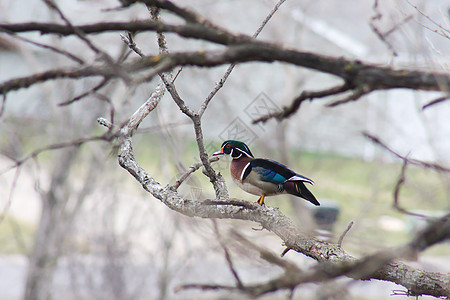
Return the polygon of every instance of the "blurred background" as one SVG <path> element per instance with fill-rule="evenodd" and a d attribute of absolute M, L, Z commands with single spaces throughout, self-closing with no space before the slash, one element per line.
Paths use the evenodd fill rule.
<path fill-rule="evenodd" d="M 0 299 L 50 299 L 229 299 L 243 296 L 224 292 L 181 291 L 175 294 L 174 287 L 184 283 L 209 283 L 232 284 L 233 280 L 211 221 L 186 217 L 171 211 L 147 193 L 118 165 L 111 143 L 100 141 L 41 153 L 14 168 L 15 163 L 42 147 L 98 135 L 105 131 L 95 121 L 100 116 L 121 124 L 149 97 L 159 80 L 140 86 L 133 94 L 122 81 L 117 80 L 84 99 L 67 106 L 57 105 L 96 86 L 100 78 L 48 82 L 8 94 L 0 121 Z M 255 156 L 269 158 L 282 162 L 316 182 L 311 190 L 322 204 L 319 211 L 304 201 L 284 196 L 267 198 L 266 205 L 277 207 L 306 230 L 317 232 L 334 243 L 352 220 L 354 224 L 343 242 L 344 249 L 353 255 L 359 256 L 406 243 L 425 224 L 421 219 L 400 213 L 392 207 L 394 188 L 401 171 L 401 161 L 363 136 L 364 131 L 380 138 L 395 151 L 410 158 L 450 165 L 450 106 L 447 101 L 424 110 L 422 106 L 439 97 L 439 93 L 398 90 L 374 92 L 358 101 L 332 108 L 326 107 L 333 99 L 303 103 L 298 113 L 283 122 L 271 121 L 254 125 L 252 120 L 287 105 L 304 90 L 318 90 L 336 85 L 339 81 L 334 77 L 279 63 L 248 63 L 237 66 L 224 86 L 212 101 L 203 118 L 205 142 L 209 154 L 219 149 L 224 139 L 237 139 L 246 142 Z M 300 0 L 285 2 L 271 19 L 258 38 L 306 51 L 400 68 L 449 71 L 450 38 L 437 33 L 437 24 L 449 29 L 449 1 L 350 1 Z M 138 162 L 163 185 L 172 184 L 192 164 L 199 160 L 193 127 L 167 94 L 141 126 L 133 141 Z M 19 39 L 0 32 L 0 81 L 75 64 L 66 57 L 24 41 L 28 40 L 64 49 L 90 61 L 95 61 L 95 54 L 77 38 L 33 33 L 21 34 Z M 450 210 L 450 179 L 448 174 L 409 165 L 400 195 L 401 207 L 428 216 L 440 216 Z M 219 220 L 219 232 L 229 246 L 238 271 L 245 282 L 260 282 L 280 274 L 281 270 L 264 262 L 253 252 L 228 237 L 229 228 L 237 228 L 256 243 L 278 253 L 284 251 L 281 241 L 270 232 L 254 230 L 255 224 L 241 221 Z M 177 1 L 231 31 L 252 35 L 278 1 L 196 1 Z M 403 288 L 390 283 L 342 279 L 325 286 L 311 284 L 298 287 L 294 299 L 385 299 Z M 120 4 L 112 0 L 61 0 L 56 3 L 74 24 L 143 19 L 151 18 L 146 8 L 138 5 L 126 10 L 108 11 Z M 196 110 L 223 75 L 227 66 L 209 69 L 184 68 L 175 82 L 179 93 L 188 105 Z M 0 23 L 41 22 L 61 22 L 59 17 L 40 0 L 17 1 L 0 0 Z M 427 249 L 413 265 L 427 270 L 447 273 L 450 269 L 450 245 L 446 243 Z M 180 188 L 180 193 L 188 199 L 214 198 L 214 190 L 205 176 L 197 171 Z M 93 43 L 115 58 L 129 51 L 118 32 L 91 36 Z M 220 46 L 166 34 L 170 52 L 216 48 Z M 232 183 L 229 173 L 229 161 L 222 159 L 213 166 L 224 175 L 232 197 L 257 201 L 256 197 L 243 192 Z M 135 36 L 136 43 L 147 56 L 158 53 L 156 34 L 142 33 Z M 291 250 L 285 257 L 305 268 L 315 262 Z M 162 21 L 179 24 L 179 19 L 163 12 Z M 280 292 L 262 298 L 284 299 L 288 294 Z M 41 267 L 31 272 L 28 266 L 30 261 Z M 376 36 L 376 30 L 386 34 L 385 42 Z"/>

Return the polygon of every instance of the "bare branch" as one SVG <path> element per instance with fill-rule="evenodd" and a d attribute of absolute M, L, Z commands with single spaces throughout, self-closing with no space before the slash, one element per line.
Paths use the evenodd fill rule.
<path fill-rule="evenodd" d="M 415 9 L 423 16 L 440 29 L 440 31 L 431 28 L 419 22 L 423 27 L 448 39 L 450 39 L 450 29 L 444 27 L 435 21 L 426 14 L 419 9 L 416 5 L 414 5 L 409 1 L 407 1 L 409 5 L 410 5 Z"/>
<path fill-rule="evenodd" d="M 0 171 L 0 175 L 12 169 L 20 167 L 23 164 L 30 159 L 34 158 L 44 152 L 54 150 L 71 147 L 77 147 L 85 143 L 93 141 L 101 141 L 99 140 L 109 141 L 113 139 L 113 136 L 108 133 L 102 135 L 82 138 L 77 139 L 65 142 L 56 143 L 40 148 L 36 149 L 26 156 L 19 160 L 15 160 L 14 165 L 2 171 Z"/>
<path fill-rule="evenodd" d="M 225 181 L 221 174 L 215 172 L 210 163 L 206 149 L 204 145 L 203 135 L 201 123 L 201 118 L 198 114 L 194 114 L 192 120 L 194 125 L 194 129 L 200 157 L 201 160 L 205 169 L 205 174 L 209 177 L 211 182 L 213 185 L 217 199 L 225 199 L 229 198 L 229 196 Z"/>
<path fill-rule="evenodd" d="M 187 23 L 200 23 L 210 25 L 210 23 L 206 20 L 194 12 L 188 9 L 180 7 L 170 1 L 152 0 L 120 0 L 120 1 L 124 7 L 129 6 L 136 3 L 142 3 L 149 7 L 155 7 L 168 10 L 169 11 L 184 19 Z"/>
<path fill-rule="evenodd" d="M 394 258 L 409 257 L 436 243 L 444 240 L 450 238 L 450 214 L 432 223 L 423 231 L 416 236 L 412 241 L 405 245 L 392 250 L 382 251 L 364 257 L 359 259 L 354 259 L 337 262 L 328 261 L 324 261 L 305 271 L 301 270 L 295 265 L 281 259 L 277 256 L 264 248 L 260 247 L 246 239 L 240 234 L 233 232 L 235 237 L 247 246 L 260 252 L 262 258 L 273 264 L 280 266 L 285 270 L 284 274 L 267 282 L 235 287 L 220 285 L 186 284 L 178 288 L 177 290 L 191 288 L 237 290 L 254 296 L 258 296 L 283 289 L 291 290 L 301 284 L 309 282 L 321 282 L 342 276 L 347 276 L 356 279 L 364 279 L 375 278 L 385 269 L 396 263 L 390 263 Z M 407 287 L 409 295 L 421 295 L 413 288 Z M 439 284 L 445 284 L 445 274 Z M 430 272 L 429 276 L 435 276 L 439 274 Z"/>
<path fill-rule="evenodd" d="M 344 85 L 339 85 L 331 88 L 319 91 L 304 91 L 296 98 L 292 102 L 288 107 L 284 107 L 281 111 L 274 112 L 263 116 L 251 122 L 255 124 L 261 122 L 265 122 L 271 119 L 271 118 L 275 118 L 279 121 L 283 119 L 288 118 L 296 112 L 297 112 L 303 102 L 307 100 L 311 101 L 316 98 L 321 98 L 342 93 L 350 89 L 347 84 L 342 84 Z"/>
<path fill-rule="evenodd" d="M 446 172 L 450 172 L 450 168 L 438 164 L 432 163 L 430 163 L 415 159 L 410 159 L 397 153 L 389 147 L 377 137 L 374 136 L 366 132 L 362 132 L 363 135 L 374 143 L 377 144 L 395 156 L 407 162 L 412 164 L 421 166 L 425 168 L 433 169 L 437 171 Z"/>
<path fill-rule="evenodd" d="M 2 99 L 0 107 L 0 120 L 3 115 L 5 107 L 6 101 L 6 95 L 5 93 L 2 97 Z"/>
<path fill-rule="evenodd" d="M 352 220 L 348 225 L 347 227 L 341 235 L 338 241 L 338 244 L 341 248 L 343 240 L 348 232 L 349 232 L 352 227 L 354 223 Z"/>
<path fill-rule="evenodd" d="M 13 182 L 12 182 L 8 197 L 8 199 L 1 213 L 0 218 L 0 224 L 3 222 L 10 208 L 12 203 L 13 195 L 20 173 L 21 169 L 20 167 L 17 167 L 13 178 Z"/>
<path fill-rule="evenodd" d="M 143 57 L 128 63 L 123 63 L 120 67 L 116 64 L 109 64 L 102 66 L 88 66 L 83 68 L 61 69 L 52 70 L 25 77 L 13 79 L 0 84 L 0 93 L 4 94 L 10 91 L 28 87 L 36 83 L 63 78 L 79 78 L 91 76 L 116 77 L 129 81 L 129 76 L 143 70 L 154 68 L 151 72 L 142 79 L 138 80 L 138 83 L 150 80 L 158 73 L 172 70 L 174 67 L 190 65 L 211 67 L 231 63 L 239 63 L 253 61 L 269 62 L 278 61 L 312 69 L 341 77 L 346 83 L 357 91 L 344 101 L 350 101 L 363 94 L 374 90 L 398 88 L 406 88 L 418 90 L 431 90 L 446 91 L 450 85 L 450 75 L 431 72 L 404 70 L 395 70 L 391 68 L 365 64 L 359 61 L 346 60 L 341 58 L 337 59 L 320 55 L 288 49 L 277 45 L 250 39 L 246 43 L 230 46 L 225 49 L 219 50 L 186 52 L 163 54 L 153 57 Z M 230 39 L 240 40 L 236 36 L 225 32 L 213 33 L 219 39 L 223 41 Z"/>
<path fill-rule="evenodd" d="M 175 33 L 183 37 L 190 38 L 201 39 L 224 45 L 231 45 L 251 41 L 252 37 L 241 34 L 233 34 L 223 29 L 207 27 L 197 24 L 172 25 L 150 20 L 140 20 L 128 22 L 100 22 L 92 24 L 76 26 L 70 26 L 53 23 L 42 23 L 36 22 L 9 24 L 0 24 L 0 31 L 19 33 L 23 32 L 38 31 L 42 34 L 57 34 L 63 36 L 76 35 L 75 30 L 85 34 L 99 34 L 114 31 L 140 32 L 144 31 L 167 32 Z"/>
<path fill-rule="evenodd" d="M 182 98 L 180 97 L 173 81 L 168 80 L 164 74 L 161 71 L 159 74 L 167 89 L 171 95 L 174 101 L 183 113 L 187 115 L 193 121 L 195 135 L 201 161 L 204 167 L 206 176 L 208 176 L 214 188 L 217 199 L 224 199 L 229 197 L 225 182 L 223 178 L 220 174 L 217 174 L 211 165 L 204 144 L 201 123 L 201 115 L 197 114 L 187 106 Z M 168 53 L 164 35 L 161 32 L 158 36 L 158 42 L 161 53 Z M 153 19 L 158 20 L 158 16 L 157 11 L 153 11 L 152 14 Z M 171 73 L 168 77 L 172 77 Z"/>
<path fill-rule="evenodd" d="M 83 32 L 73 26 L 72 24 L 53 0 L 43 0 L 46 5 L 51 9 L 57 12 L 57 13 L 62 20 L 66 23 L 69 28 L 73 30 L 74 34 L 79 37 L 82 41 L 86 43 L 89 47 L 92 50 L 97 54 L 101 54 L 105 56 L 105 58 L 110 56 L 104 52 L 94 45 L 86 36 Z"/>
<path fill-rule="evenodd" d="M 352 93 L 343 99 L 335 101 L 329 104 L 326 105 L 329 107 L 334 107 L 339 105 L 348 103 L 359 99 L 364 95 L 369 93 L 372 91 L 370 87 L 363 84 L 355 89 Z"/>
<path fill-rule="evenodd" d="M 0 31 L 2 31 L 9 34 L 9 36 L 16 39 L 33 45 L 44 49 L 47 49 L 54 52 L 65 56 L 81 65 L 86 63 L 85 62 L 82 58 L 81 58 L 67 51 L 48 45 L 42 43 L 36 42 L 30 39 L 20 36 L 13 32 L 9 31 L 5 29 L 0 29 Z"/>
<path fill-rule="evenodd" d="M 255 203 L 257 202 L 250 202 L 238 199 L 234 199 L 230 198 L 229 199 L 219 200 L 215 200 L 207 199 L 200 202 L 204 205 L 222 206 L 226 206 L 231 205 L 229 206 L 243 207 L 250 210 L 253 210 L 259 207 Z"/>
<path fill-rule="evenodd" d="M 337 59 L 331 57 L 293 50 L 274 44 L 255 40 L 248 36 L 233 34 L 215 27 L 206 27 L 201 24 L 168 25 L 161 22 L 147 21 L 148 30 L 166 32 L 175 32 L 182 36 L 201 39 L 229 46 L 228 48 L 221 50 L 165 54 L 154 57 L 146 57 L 129 64 L 124 65 L 123 73 L 130 73 L 163 64 L 160 71 L 168 71 L 177 66 L 193 65 L 198 66 L 215 66 L 230 63 L 239 63 L 253 61 L 263 61 L 268 62 L 277 61 L 284 62 L 337 76 L 341 78 L 356 90 L 369 91 L 382 89 L 401 88 L 447 91 L 450 85 L 450 75 L 430 72 L 407 70 L 397 70 L 387 67 L 381 67 L 341 58 Z M 15 32 L 34 30 L 48 31 L 58 33 L 73 34 L 73 29 L 68 26 L 52 24 L 29 23 L 27 24 L 1 24 L 0 27 Z M 75 27 L 83 32 L 104 32 L 108 30 L 123 30 L 134 31 L 131 25 L 144 25 L 132 22 L 130 23 L 117 23 L 97 24 Z M 112 70 L 108 72 L 117 75 L 117 70 Z M 0 84 L 0 91 L 5 92 Z M 114 69 L 110 65 L 109 69 Z"/>
<path fill-rule="evenodd" d="M 77 101 L 81 100 L 86 97 L 96 92 L 102 88 L 109 82 L 109 78 L 104 78 L 102 81 L 92 88 L 85 92 L 79 95 L 74 97 L 71 99 L 64 102 L 59 103 L 58 105 L 60 106 L 64 106 L 69 105 Z"/>
<path fill-rule="evenodd" d="M 292 248 L 286 247 L 283 251 L 280 256 L 283 257 L 291 250 L 292 250 Z"/>
<path fill-rule="evenodd" d="M 422 109 L 423 110 L 424 110 L 436 104 L 441 103 L 450 99 L 450 95 L 445 95 L 447 96 L 443 96 L 436 99 L 432 101 L 431 101 L 423 106 Z"/>
<path fill-rule="evenodd" d="M 280 7 L 286 0 L 279 0 L 272 10 L 271 11 L 262 22 L 261 24 L 254 34 L 253 33 L 253 38 L 255 38 L 258 36 L 269 21 L 278 10 Z"/>
<path fill-rule="evenodd" d="M 21 77 L 8 80 L 0 83 L 0 94 L 4 95 L 10 91 L 19 90 L 17 89 L 27 88 L 33 85 L 47 81 L 59 79 L 64 79 L 68 78 L 73 79 L 78 79 L 88 77 L 101 76 L 105 77 L 112 76 L 114 77 L 118 75 L 108 68 L 105 68 L 97 66 L 86 66 L 84 67 L 76 68 L 72 68 L 56 69 L 34 74 L 29 76 Z"/>
<path fill-rule="evenodd" d="M 277 255 L 271 252 L 264 248 L 259 246 L 251 241 L 235 230 L 231 230 L 231 234 L 239 241 L 247 247 L 255 250 L 259 252 L 261 258 L 270 263 L 279 266 L 287 272 L 298 273 L 302 271 L 294 264 L 288 261 L 281 258 Z"/>
<path fill-rule="evenodd" d="M 392 29 L 385 33 L 382 33 L 375 23 L 376 21 L 381 19 L 382 15 L 378 8 L 378 0 L 374 1 L 373 9 L 375 13 L 375 15 L 371 17 L 371 19 L 369 23 L 369 25 L 371 29 L 377 36 L 386 46 L 389 49 L 393 56 L 398 56 L 398 54 L 392 45 L 387 39 L 387 36 L 395 30 L 393 29 Z"/>
<path fill-rule="evenodd" d="M 209 103 L 212 99 L 223 86 L 233 70 L 236 64 L 231 64 L 227 69 L 223 76 L 216 85 L 206 98 L 200 108 L 198 112 L 198 113 L 201 117 L 204 113 Z M 253 35 L 252 37 L 256 39 L 260 33 L 269 21 L 279 8 L 285 1 L 286 0 L 280 0 L 266 17 Z"/>
<path fill-rule="evenodd" d="M 141 49 L 138 47 L 137 46 L 134 40 L 134 35 L 132 32 L 128 32 L 127 35 L 127 36 L 120 34 L 122 35 L 120 35 L 123 42 L 127 44 L 127 46 L 137 54 L 142 57 L 145 56 Z"/>
<path fill-rule="evenodd" d="M 404 185 L 406 177 L 405 177 L 408 161 L 404 160 L 402 165 L 401 172 L 394 189 L 394 200 L 393 207 L 397 210 L 405 214 L 411 215 L 414 216 L 426 218 L 427 217 L 421 214 L 411 212 L 401 207 L 399 203 L 399 196 L 401 187 Z"/>
<path fill-rule="evenodd" d="M 193 164 L 187 169 L 185 173 L 182 174 L 176 182 L 172 186 L 173 189 L 177 190 L 180 185 L 193 173 L 203 166 L 203 164 L 201 161 Z M 219 160 L 219 158 L 217 157 L 211 157 L 210 159 L 209 157 L 209 162 L 215 162 Z"/>
<path fill-rule="evenodd" d="M 414 237 L 414 239 L 409 243 L 409 247 L 418 252 L 422 251 L 440 242 L 445 241 L 450 239 L 450 212 L 448 214 L 438 219 L 431 222 L 427 227 Z"/>
<path fill-rule="evenodd" d="M 114 125 L 109 121 L 106 119 L 102 117 L 101 117 L 97 119 L 97 122 L 101 125 L 109 129 L 113 128 Z"/>
<path fill-rule="evenodd" d="M 165 76 L 161 77 L 165 85 L 167 90 L 168 90 L 172 97 L 172 98 L 182 112 L 190 118 L 192 119 L 194 116 L 194 111 L 189 108 L 185 103 L 184 101 L 179 95 L 174 84 L 170 81 L 165 78 Z"/>
<path fill-rule="evenodd" d="M 165 36 L 163 32 L 157 30 L 158 45 L 159 47 L 160 53 L 166 53 L 170 52 L 168 50 Z M 149 10 L 153 21 L 160 23 L 161 23 L 161 21 L 159 13 L 159 9 L 155 7 L 148 7 Z"/>
<path fill-rule="evenodd" d="M 138 109 L 130 118 L 121 128 L 120 132 L 122 136 L 126 138 L 131 137 L 145 117 L 154 109 L 155 109 L 164 94 L 163 84 L 162 83 L 157 86 L 155 90 L 146 102 L 139 107 Z"/>
<path fill-rule="evenodd" d="M 245 288 L 235 268 L 232 260 L 228 250 L 219 231 L 218 224 L 217 226 L 217 222 L 214 218 L 212 220 L 214 231 L 216 235 L 220 245 L 222 247 L 228 266 L 236 281 L 236 284 L 239 289 Z"/>

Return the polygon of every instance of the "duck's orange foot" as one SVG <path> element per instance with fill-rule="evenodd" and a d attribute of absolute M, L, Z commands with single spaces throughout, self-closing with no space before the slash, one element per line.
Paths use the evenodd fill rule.
<path fill-rule="evenodd" d="M 266 195 L 264 194 L 258 199 L 257 203 L 261 205 L 261 206 L 265 205 L 264 200 L 264 199 Z"/>

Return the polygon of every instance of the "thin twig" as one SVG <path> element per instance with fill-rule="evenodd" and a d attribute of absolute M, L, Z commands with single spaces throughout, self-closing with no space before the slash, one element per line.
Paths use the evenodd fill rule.
<path fill-rule="evenodd" d="M 8 200 L 5 205 L 0 216 L 0 224 L 3 222 L 10 208 L 12 203 L 13 195 L 19 176 L 21 169 L 19 166 L 16 169 L 11 186 L 8 197 Z"/>
<path fill-rule="evenodd" d="M 342 93 L 349 90 L 349 85 L 345 83 L 340 85 L 332 87 L 331 88 L 319 91 L 303 91 L 299 96 L 295 98 L 289 106 L 285 107 L 280 111 L 275 111 L 277 112 L 270 113 L 252 121 L 255 124 L 261 122 L 265 122 L 273 118 L 280 120 L 288 118 L 296 112 L 300 107 L 303 102 L 307 100 L 312 100 L 316 98 L 321 98 Z"/>
<path fill-rule="evenodd" d="M 277 3 L 273 8 L 271 11 L 262 22 L 258 29 L 256 31 L 253 35 L 253 38 L 255 38 L 258 36 L 269 21 L 277 11 L 280 7 L 286 0 L 281 0 L 277 2 Z"/>
<path fill-rule="evenodd" d="M 283 257 L 291 250 L 293 249 L 290 247 L 286 247 L 283 251 L 280 256 Z"/>
<path fill-rule="evenodd" d="M 184 100 L 180 97 L 176 88 L 175 85 L 164 76 L 160 76 L 163 81 L 167 90 L 168 90 L 172 97 L 174 101 L 182 112 L 186 115 L 192 119 L 194 116 L 194 111 L 193 111 L 185 104 Z"/>
<path fill-rule="evenodd" d="M 122 78 L 125 82 L 130 82 L 130 79 L 128 75 L 113 59 L 109 54 L 98 47 L 94 45 L 83 31 L 74 26 L 68 18 L 64 14 L 55 2 L 54 0 L 43 0 L 46 5 L 53 10 L 56 11 L 59 16 L 74 33 L 77 37 L 83 41 L 91 50 L 102 58 L 109 66 L 117 76 Z"/>
<path fill-rule="evenodd" d="M 128 31 L 127 36 L 120 34 L 120 36 L 123 42 L 133 51 L 141 57 L 143 57 L 145 56 L 143 52 L 136 44 L 134 40 L 134 33 Z"/>
<path fill-rule="evenodd" d="M 57 13 L 62 20 L 66 23 L 68 27 L 72 29 L 76 36 L 78 36 L 81 40 L 87 44 L 89 48 L 95 52 L 96 54 L 100 54 L 107 55 L 104 57 L 109 57 L 109 55 L 108 55 L 93 44 L 86 36 L 83 32 L 74 26 L 73 25 L 54 1 L 55 0 L 43 0 L 46 5 L 51 9 L 57 12 Z"/>
<path fill-rule="evenodd" d="M 67 51 L 48 45 L 42 43 L 36 42 L 30 39 L 20 36 L 15 33 L 11 31 L 6 29 L 0 28 L 0 31 L 7 33 L 12 37 L 19 40 L 33 45 L 44 49 L 47 49 L 61 55 L 63 55 L 76 62 L 81 65 L 86 63 L 85 62 L 82 58 L 81 58 Z"/>
<path fill-rule="evenodd" d="M 377 144 L 395 156 L 407 162 L 412 164 L 421 166 L 425 168 L 433 169 L 437 171 L 445 172 L 449 172 L 450 174 L 450 168 L 438 164 L 426 162 L 420 160 L 414 159 L 410 159 L 405 156 L 403 156 L 393 150 L 389 147 L 377 137 L 374 136 L 366 132 L 363 132 L 362 135 L 370 140 L 374 143 Z"/>
<path fill-rule="evenodd" d="M 182 174 L 179 178 L 172 186 L 173 189 L 177 190 L 180 185 L 193 173 L 203 166 L 203 164 L 201 161 L 193 164 L 187 169 L 185 173 Z M 213 157 L 209 158 L 210 163 L 218 161 L 220 159 L 217 157 Z"/>
<path fill-rule="evenodd" d="M 214 231 L 216 235 L 218 241 L 224 252 L 225 257 L 229 268 L 234 278 L 235 278 L 236 284 L 239 289 L 243 289 L 245 287 L 244 286 L 235 268 L 229 252 L 228 249 L 225 244 L 219 230 L 217 222 L 215 219 L 211 219 L 211 220 L 213 224 Z"/>
<path fill-rule="evenodd" d="M 204 113 L 208 105 L 212 99 L 223 86 L 233 70 L 236 65 L 236 64 L 233 63 L 228 67 L 226 71 L 222 77 L 213 89 L 206 98 L 202 104 L 198 112 L 198 113 L 201 117 Z M 266 17 L 253 35 L 252 38 L 256 39 L 260 33 L 275 13 L 279 8 L 286 0 L 280 0 Z"/>
<path fill-rule="evenodd" d="M 224 290 L 233 291 L 237 290 L 237 288 L 233 286 L 220 285 L 212 284 L 184 284 L 175 287 L 174 291 L 177 293 L 183 290 L 190 289 L 210 290 Z"/>
<path fill-rule="evenodd" d="M 64 102 L 62 102 L 57 105 L 61 106 L 66 106 L 71 104 L 77 101 L 81 100 L 86 97 L 96 92 L 102 88 L 109 82 L 109 78 L 107 77 L 105 77 L 102 81 L 92 88 L 85 92 L 79 95 L 74 97 L 71 99 Z"/>
<path fill-rule="evenodd" d="M 349 232 L 352 227 L 354 223 L 354 221 L 351 221 L 348 225 L 347 227 L 341 235 L 338 241 L 338 244 L 341 248 L 343 240 L 348 232 Z"/>
<path fill-rule="evenodd" d="M 291 272 L 296 273 L 300 273 L 301 271 L 295 264 L 290 262 L 287 260 L 281 258 L 267 249 L 260 246 L 254 243 L 235 230 L 233 228 L 229 233 L 236 239 L 247 247 L 248 247 L 259 252 L 261 258 L 270 263 L 278 266 L 284 269 L 287 273 Z"/>
<path fill-rule="evenodd" d="M 382 19 L 382 15 L 378 8 L 378 0 L 374 1 L 373 9 L 375 13 L 375 14 L 371 19 L 369 23 L 369 25 L 371 29 L 375 34 L 386 46 L 391 52 L 393 56 L 398 56 L 398 54 L 392 45 L 387 39 L 388 35 L 393 32 L 393 28 L 387 33 L 382 33 L 379 28 L 375 25 L 375 21 Z"/>
<path fill-rule="evenodd" d="M 411 212 L 401 207 L 399 203 L 399 196 L 401 187 L 404 185 L 406 178 L 406 169 L 408 164 L 408 160 L 406 158 L 403 162 L 400 174 L 394 189 L 394 198 L 393 207 L 400 212 L 409 215 L 413 216 L 426 218 L 426 216 L 421 214 Z"/>
<path fill-rule="evenodd" d="M 101 117 L 97 119 L 98 124 L 105 127 L 109 129 L 114 127 L 113 123 L 102 117 Z"/>
<path fill-rule="evenodd" d="M 143 3 L 149 7 L 155 7 L 168 10 L 169 11 L 184 19 L 187 23 L 198 23 L 198 24 L 202 23 L 208 26 L 215 26 L 194 12 L 188 9 L 180 7 L 170 1 L 162 0 L 136 0 L 134 1 L 127 1 L 126 5 L 124 0 L 122 3 L 124 3 L 124 7 L 128 5 L 131 5 L 135 3 Z"/>
<path fill-rule="evenodd" d="M 423 106 L 422 105 L 422 110 L 424 110 L 434 105 L 445 101 L 450 99 L 450 95 L 445 95 L 447 96 L 443 96 L 431 101 Z"/>
<path fill-rule="evenodd" d="M 415 9 L 423 16 L 436 26 L 442 30 L 440 33 L 437 29 L 433 29 L 417 21 L 420 24 L 427 29 L 444 37 L 448 39 L 450 39 L 450 34 L 449 36 L 450 30 L 450 29 L 444 27 L 435 21 L 426 14 L 420 10 L 417 6 L 413 4 L 409 1 L 406 2 L 413 7 Z"/>
<path fill-rule="evenodd" d="M 156 108 L 161 99 L 164 94 L 164 87 L 162 83 L 157 85 L 155 91 L 151 95 L 146 101 L 145 103 L 141 105 L 138 109 L 130 118 L 125 124 L 121 126 L 120 132 L 123 137 L 131 137 L 134 133 L 138 127 L 148 114 Z"/>
<path fill-rule="evenodd" d="M 14 165 L 2 171 L 0 171 L 0 175 L 12 169 L 20 167 L 23 164 L 28 160 L 36 157 L 42 153 L 48 151 L 56 150 L 69 147 L 77 147 L 85 143 L 93 141 L 101 141 L 99 140 L 107 141 L 111 141 L 115 137 L 107 133 L 99 136 L 95 136 L 82 138 L 66 142 L 62 142 L 53 144 L 37 149 L 33 151 L 28 155 L 19 160 L 15 161 Z"/>

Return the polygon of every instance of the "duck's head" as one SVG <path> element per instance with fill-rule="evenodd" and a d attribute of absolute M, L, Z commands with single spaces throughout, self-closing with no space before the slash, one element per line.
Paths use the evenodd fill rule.
<path fill-rule="evenodd" d="M 243 156 L 246 156 L 253 159 L 253 155 L 250 150 L 248 146 L 244 143 L 240 141 L 232 140 L 228 140 L 224 142 L 223 143 L 220 150 L 212 154 L 215 156 L 218 155 L 224 155 L 222 154 L 230 155 L 233 159 L 237 159 Z"/>

